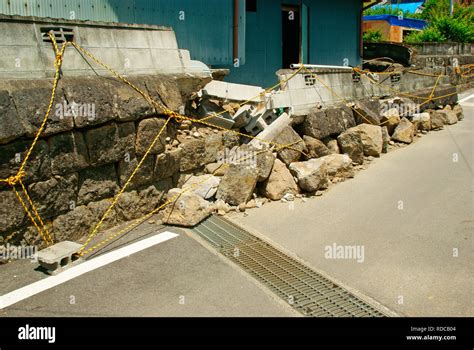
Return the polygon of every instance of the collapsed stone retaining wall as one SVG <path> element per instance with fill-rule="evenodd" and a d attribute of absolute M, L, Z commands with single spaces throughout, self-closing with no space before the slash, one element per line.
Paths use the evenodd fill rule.
<path fill-rule="evenodd" d="M 104 223 L 104 229 L 141 217 L 180 193 L 178 189 L 195 183 L 198 188 L 180 197 L 179 205 L 168 206 L 162 214 L 163 222 L 187 226 L 195 224 L 214 211 L 223 214 L 231 210 L 241 210 L 262 205 L 269 200 L 292 200 L 295 196 L 310 195 L 327 188 L 329 184 L 354 175 L 353 167 L 362 165 L 366 156 L 378 156 L 389 148 L 389 142 L 411 143 L 416 131 L 426 124 L 426 115 L 418 120 L 412 113 L 402 114 L 403 106 L 409 111 L 416 103 L 404 98 L 392 100 L 363 100 L 351 105 L 341 105 L 328 108 L 315 108 L 303 118 L 291 119 L 271 139 L 272 146 L 263 147 L 231 131 L 225 131 L 185 121 L 172 120 Z M 61 80 L 52 115 L 28 163 L 24 181 L 31 197 L 50 232 L 54 233 L 56 240 L 78 240 L 88 234 L 110 205 L 113 198 L 123 186 L 165 122 L 164 118 L 151 108 L 140 95 L 114 79 L 80 78 Z M 6 178 L 15 174 L 38 128 L 48 103 L 50 86 L 44 81 L 3 82 L 0 92 L 0 178 Z M 0 188 L 0 242 L 39 244 L 39 237 L 13 192 L 5 183 Z M 181 79 L 155 76 L 132 79 L 134 83 L 173 110 L 182 111 L 192 92 L 200 89 L 207 81 L 189 77 Z M 430 110 L 446 105 L 455 105 L 457 98 L 454 87 L 444 86 L 437 89 L 435 97 L 450 95 L 423 105 L 418 112 L 428 108 L 429 130 L 434 119 L 434 129 L 450 123 L 453 119 Z M 233 164 L 235 159 L 226 159 L 228 150 L 239 151 L 245 155 L 253 155 L 253 162 Z M 186 109 L 194 118 L 195 109 L 188 104 Z M 420 90 L 418 95 L 427 96 L 432 92 Z M 227 169 L 218 170 L 223 163 L 231 164 Z M 293 145 L 282 148 L 278 145 Z"/>
<path fill-rule="evenodd" d="M 26 165 L 24 182 L 31 197 L 50 232 L 54 232 L 57 240 L 69 239 L 74 240 L 85 235 L 98 220 L 110 204 L 110 200 L 124 184 L 165 121 L 145 100 L 142 96 L 121 82 L 111 78 L 64 78 L 60 80 L 56 97 L 48 123 Z M 40 125 L 49 102 L 52 84 L 50 80 L 18 81 L 2 81 L 0 85 L 0 179 L 15 175 Z M 194 159 L 186 161 L 186 157 L 182 157 L 176 143 L 168 142 L 175 139 L 177 124 L 171 122 L 137 174 L 116 208 L 106 221 L 104 227 L 110 227 L 122 221 L 131 220 L 152 210 L 177 180 L 174 176 L 180 171 L 180 159 L 184 158 L 181 170 L 191 169 Z M 158 76 L 134 77 L 131 81 L 170 109 L 182 112 L 190 94 L 202 88 L 210 80 L 189 76 Z M 0 242 L 25 243 L 38 243 L 39 236 L 10 187 L 4 183 L 0 183 Z M 200 144 L 206 149 L 203 140 L 196 140 Z"/>

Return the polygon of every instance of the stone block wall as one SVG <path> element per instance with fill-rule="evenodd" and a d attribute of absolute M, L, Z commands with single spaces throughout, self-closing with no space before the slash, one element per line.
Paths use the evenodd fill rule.
<path fill-rule="evenodd" d="M 54 235 L 57 241 L 66 239 L 75 240 L 86 235 L 110 205 L 112 199 L 125 183 L 163 125 L 166 119 L 146 103 L 142 96 L 121 82 L 110 78 L 91 77 L 87 78 L 61 78 L 50 117 L 43 132 L 26 165 L 26 176 L 23 181 L 45 224 Z M 179 170 L 192 170 L 211 160 L 212 156 L 206 153 L 207 146 L 204 134 L 198 138 L 176 140 L 178 125 L 175 121 L 171 121 L 104 224 L 104 228 L 137 218 L 153 210 L 163 200 L 165 193 L 177 183 Z M 0 81 L 0 178 L 8 178 L 16 173 L 41 123 L 49 102 L 52 84 L 50 80 Z M 13 243 L 38 244 L 40 237 L 9 185 L 0 183 L 0 244 Z M 180 77 L 166 76 L 134 77 L 132 82 L 174 111 L 182 110 L 191 92 L 199 90 L 207 81 L 195 77 L 185 80 Z M 202 151 L 197 158 L 189 155 L 181 160 L 181 151 L 189 149 Z M 214 148 L 217 139 L 223 145 L 222 133 L 213 134 L 211 143 Z"/>

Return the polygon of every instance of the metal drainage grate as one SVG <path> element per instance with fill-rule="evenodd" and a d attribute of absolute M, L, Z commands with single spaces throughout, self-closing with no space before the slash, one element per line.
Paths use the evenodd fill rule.
<path fill-rule="evenodd" d="M 340 286 L 287 255 L 228 220 L 217 216 L 212 216 L 191 230 L 210 243 L 224 255 L 267 286 L 275 293 L 304 315 L 318 317 L 382 317 L 386 315 Z"/>

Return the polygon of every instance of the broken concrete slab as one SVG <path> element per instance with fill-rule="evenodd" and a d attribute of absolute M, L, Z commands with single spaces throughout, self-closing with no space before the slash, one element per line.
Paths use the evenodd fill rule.
<path fill-rule="evenodd" d="M 246 101 L 250 100 L 253 102 L 263 102 L 263 95 L 265 91 L 262 87 L 247 85 L 231 83 L 213 80 L 205 86 L 202 90 L 203 96 L 213 97 L 225 100 L 236 101 Z"/>
<path fill-rule="evenodd" d="M 71 264 L 79 260 L 73 256 L 81 249 L 82 245 L 74 242 L 68 241 L 64 241 L 53 245 L 38 252 L 37 256 L 39 264 L 45 269 L 48 274 L 55 275 L 60 272 L 69 267 L 73 265 Z"/>

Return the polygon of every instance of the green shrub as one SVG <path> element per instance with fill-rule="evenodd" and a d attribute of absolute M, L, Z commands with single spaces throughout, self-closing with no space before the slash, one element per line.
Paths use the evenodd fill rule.
<path fill-rule="evenodd" d="M 427 0 L 424 6 L 426 8 L 421 16 L 429 22 L 427 27 L 421 32 L 416 32 L 409 35 L 405 38 L 405 42 L 409 43 L 426 42 L 441 42 L 445 41 L 462 42 L 466 42 L 470 43 L 474 42 L 474 6 L 469 6 L 455 5 L 453 15 L 450 15 L 449 0 Z"/>
<path fill-rule="evenodd" d="M 363 41 L 366 42 L 378 42 L 382 41 L 382 34 L 380 30 L 375 30 L 369 29 L 369 30 L 363 33 Z"/>
<path fill-rule="evenodd" d="M 408 43 L 434 42 L 441 42 L 446 41 L 446 37 L 444 37 L 442 33 L 435 27 L 427 27 L 425 30 L 421 31 L 414 32 L 406 36 L 404 40 Z"/>
<path fill-rule="evenodd" d="M 404 18 L 419 18 L 421 14 L 414 14 L 407 11 L 402 11 L 395 5 L 396 6 L 387 5 L 383 6 L 379 5 L 368 9 L 364 12 L 364 16 L 385 15 L 391 15 L 398 16 L 402 14 Z"/>

